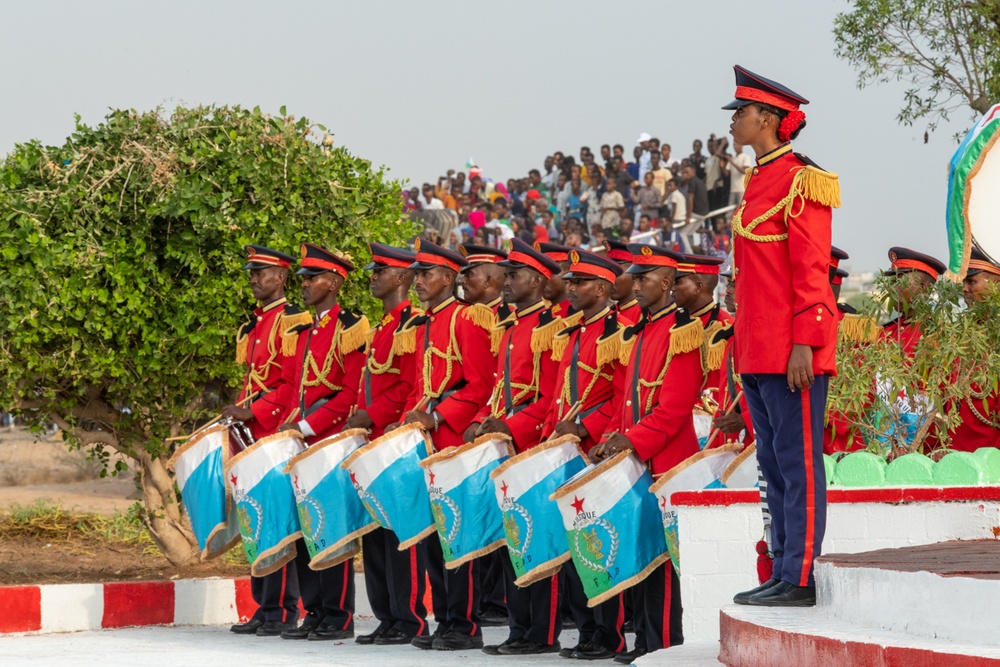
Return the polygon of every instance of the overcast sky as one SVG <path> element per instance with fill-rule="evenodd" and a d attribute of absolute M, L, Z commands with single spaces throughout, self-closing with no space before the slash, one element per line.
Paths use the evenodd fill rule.
<path fill-rule="evenodd" d="M 843 207 L 834 214 L 834 243 L 851 253 L 850 269 L 868 270 L 886 266 L 888 246 L 903 245 L 947 259 L 944 217 L 948 160 L 956 147 L 952 135 L 970 124 L 965 118 L 941 128 L 923 144 L 924 127 L 901 127 L 895 121 L 904 89 L 900 83 L 857 91 L 855 71 L 833 55 L 832 20 L 848 3 L 838 0 L 809 2 L 725 0 L 628 2 L 562 1 L 463 2 L 436 0 L 405 2 L 118 1 L 58 2 L 2 2 L 0 61 L 4 64 L 0 153 L 31 137 L 57 145 L 72 131 L 74 112 L 96 125 L 110 108 L 140 109 L 198 103 L 239 104 L 275 112 L 285 104 L 289 113 L 325 124 L 353 153 L 390 167 L 392 177 L 420 183 L 463 166 L 470 156 L 495 180 L 524 174 L 556 149 L 578 155 L 579 146 L 622 143 L 629 153 L 640 132 L 648 132 L 673 146 L 675 158 L 689 154 L 692 138 L 728 132 L 729 113 L 719 109 L 734 94 L 733 63 L 784 83 L 811 101 L 805 109 L 809 123 L 795 147 L 841 178 Z"/>

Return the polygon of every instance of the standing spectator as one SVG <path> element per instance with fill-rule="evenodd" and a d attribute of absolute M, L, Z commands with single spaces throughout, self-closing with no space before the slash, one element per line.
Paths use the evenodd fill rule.
<path fill-rule="evenodd" d="M 612 148 L 612 157 L 619 157 L 624 158 L 624 147 L 620 144 L 615 144 Z"/>
<path fill-rule="evenodd" d="M 661 161 L 661 156 L 659 152 L 651 152 L 651 167 L 649 173 L 653 174 L 653 183 L 660 192 L 661 196 L 666 196 L 666 183 L 674 178 L 672 174 Z"/>
<path fill-rule="evenodd" d="M 654 185 L 654 175 L 652 171 L 646 171 L 644 184 L 641 188 L 637 182 L 633 182 L 630 194 L 631 199 L 634 204 L 638 205 L 640 214 L 648 217 L 654 227 L 659 227 L 659 210 L 663 202 L 663 196 L 659 189 Z"/>
<path fill-rule="evenodd" d="M 549 190 L 542 181 L 540 172 L 536 168 L 529 171 L 528 179 L 529 181 L 529 189 L 534 189 L 543 195 L 548 196 Z"/>
<path fill-rule="evenodd" d="M 687 218 L 687 199 L 679 189 L 678 181 L 675 178 L 667 183 L 667 191 L 666 206 L 669 212 L 667 223 L 661 223 L 661 227 L 668 228 L 672 227 L 679 223 L 683 223 Z"/>
<path fill-rule="evenodd" d="M 570 192 L 566 198 L 564 209 L 564 215 L 569 218 L 577 218 L 583 220 L 586 215 L 586 203 L 584 195 L 587 191 L 584 187 L 580 179 L 574 179 L 571 183 Z"/>
<path fill-rule="evenodd" d="M 554 199 L 553 203 L 559 212 L 561 217 L 565 217 L 567 209 L 567 205 L 571 188 L 566 187 L 570 180 L 564 174 L 560 173 L 554 191 Z"/>
<path fill-rule="evenodd" d="M 612 163 L 612 170 L 609 174 L 614 176 L 618 191 L 622 196 L 624 202 L 627 199 L 631 185 L 634 180 L 626 169 L 621 158 L 613 158 Z M 610 184 L 606 188 L 610 189 Z"/>
<path fill-rule="evenodd" d="M 502 197 L 497 197 L 493 204 L 493 218 L 483 226 L 488 229 L 491 237 L 489 245 L 495 248 L 503 248 L 507 242 L 515 236 L 514 232 L 507 219 L 507 201 Z"/>
<path fill-rule="evenodd" d="M 610 145 L 605 144 L 601 146 L 600 151 L 601 157 L 605 167 L 606 169 L 610 163 L 612 155 Z"/>
<path fill-rule="evenodd" d="M 634 161 L 627 164 L 627 171 L 634 181 L 639 178 L 640 168 L 640 163 L 642 155 L 642 149 L 640 146 L 636 146 L 633 151 Z M 617 158 L 621 156 L 614 156 Z"/>
<path fill-rule="evenodd" d="M 589 229 L 596 223 L 600 224 L 602 217 L 602 213 L 600 205 L 600 199 L 604 192 L 604 187 L 600 174 L 594 174 L 590 182 L 591 186 L 581 199 L 587 206 L 586 217 L 586 225 Z"/>
<path fill-rule="evenodd" d="M 728 199 L 729 190 L 728 185 L 728 141 L 724 138 L 715 139 L 714 134 L 709 140 L 709 156 L 706 160 L 706 187 L 708 191 L 709 209 L 714 210 L 725 206 Z"/>
<path fill-rule="evenodd" d="M 691 164 L 682 169 L 682 182 L 686 189 L 687 207 L 686 215 L 684 219 L 685 223 L 690 223 L 692 215 L 704 216 L 710 211 L 709 206 L 707 192 L 704 182 L 697 176 L 695 167 Z"/>
<path fill-rule="evenodd" d="M 425 182 L 422 189 L 424 199 L 421 203 L 422 210 L 443 210 L 445 207 L 442 201 L 435 196 L 435 190 L 433 186 Z"/>
<path fill-rule="evenodd" d="M 695 139 L 692 145 L 692 154 L 687 158 L 690 164 L 694 166 L 696 176 L 704 183 L 705 175 L 705 164 L 706 156 L 701 153 L 703 146 L 701 140 Z"/>
<path fill-rule="evenodd" d="M 651 137 L 647 132 L 642 132 L 637 140 L 637 145 L 642 151 L 637 161 L 639 165 L 639 174 L 635 177 L 641 181 L 645 173 L 650 168 L 650 143 Z"/>
<path fill-rule="evenodd" d="M 734 141 L 734 156 L 728 162 L 728 166 L 730 174 L 730 187 L 729 204 L 738 206 L 743 196 L 745 190 L 744 177 L 746 173 L 752 166 L 752 161 L 749 155 L 744 152 L 744 146 Z"/>
<path fill-rule="evenodd" d="M 553 156 L 547 156 L 544 161 L 545 174 L 541 178 L 541 182 L 551 191 L 555 186 L 559 171 L 554 169 L 555 161 Z"/>
<path fill-rule="evenodd" d="M 672 149 L 669 144 L 665 143 L 661 145 L 660 153 L 661 151 L 661 161 L 664 167 L 669 169 L 672 165 L 671 160 L 671 153 Z"/>
<path fill-rule="evenodd" d="M 620 224 L 622 210 L 625 208 L 625 202 L 621 192 L 617 188 L 616 176 L 610 173 L 606 178 L 606 192 L 600 197 L 601 220 L 601 224 L 604 229 L 616 227 Z"/>

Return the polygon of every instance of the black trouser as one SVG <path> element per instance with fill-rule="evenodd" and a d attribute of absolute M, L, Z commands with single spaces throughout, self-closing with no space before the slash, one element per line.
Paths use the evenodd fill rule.
<path fill-rule="evenodd" d="M 480 611 L 493 610 L 505 611 L 507 607 L 505 597 L 506 593 L 504 560 L 509 560 L 504 547 L 479 558 L 481 565 L 481 594 Z"/>
<path fill-rule="evenodd" d="M 290 562 L 271 574 L 260 577 L 251 576 L 251 594 L 254 601 L 258 604 L 258 608 L 252 617 L 264 621 L 276 621 L 286 623 L 294 623 L 298 620 L 299 584 L 295 562 Z"/>
<path fill-rule="evenodd" d="M 434 633 L 456 632 L 469 636 L 482 636 L 479 611 L 480 604 L 479 581 L 481 565 L 477 559 L 468 562 L 456 569 L 447 569 L 439 539 L 436 533 L 423 540 L 427 555 L 427 573 L 431 584 L 434 613 L 438 626 Z"/>
<path fill-rule="evenodd" d="M 416 545 L 404 551 L 399 551 L 399 541 L 394 532 L 380 527 L 362 537 L 366 589 L 372 610 L 382 630 L 395 629 L 408 635 L 427 635 L 426 611 L 424 601 L 426 586 L 426 567 L 424 550 Z"/>
<path fill-rule="evenodd" d="M 600 646 L 617 653 L 626 650 L 626 644 L 622 629 L 624 622 L 623 594 L 620 594 L 592 608 L 587 605 L 588 600 L 578 573 L 573 563 L 569 561 L 562 567 L 562 575 L 565 581 L 566 597 L 572 617 L 579 631 L 579 643 Z"/>
<path fill-rule="evenodd" d="M 355 592 L 353 558 L 332 567 L 317 571 L 311 569 L 308 565 L 310 558 L 304 541 L 300 539 L 296 544 L 297 552 L 295 563 L 297 569 L 303 604 L 307 614 L 306 622 L 314 624 L 324 623 L 339 630 L 354 630 Z"/>
<path fill-rule="evenodd" d="M 509 640 L 514 641 L 524 640 L 540 644 L 551 645 L 556 643 L 561 632 L 562 624 L 560 609 L 563 591 L 558 574 L 522 588 L 514 584 L 516 576 L 515 572 L 505 548 L 493 552 L 501 555 L 500 560 L 504 574 L 510 633 Z"/>
<path fill-rule="evenodd" d="M 681 594 L 679 580 L 669 558 L 665 563 L 658 567 L 645 579 L 634 587 L 634 600 L 633 619 L 636 635 L 636 648 L 650 652 L 683 643 Z"/>

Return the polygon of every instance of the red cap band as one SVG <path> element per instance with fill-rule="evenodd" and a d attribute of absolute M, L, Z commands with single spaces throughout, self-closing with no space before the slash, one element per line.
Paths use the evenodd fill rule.
<path fill-rule="evenodd" d="M 799 109 L 799 105 L 785 97 L 781 96 L 756 88 L 741 86 L 737 86 L 735 96 L 737 99 L 746 100 L 767 104 L 784 110 L 791 111 Z"/>
<path fill-rule="evenodd" d="M 289 261 L 270 255 L 262 254 L 251 251 L 251 252 L 248 256 L 248 262 L 286 268 L 290 268 L 291 265 Z"/>
<path fill-rule="evenodd" d="M 840 259 L 831 255 L 829 262 L 829 267 L 835 270 L 839 267 Z"/>
<path fill-rule="evenodd" d="M 517 251 L 512 251 L 508 254 L 507 261 L 523 264 L 536 270 L 548 279 L 552 277 L 553 273 L 550 269 L 546 267 L 534 257 L 528 254 Z"/>
<path fill-rule="evenodd" d="M 839 275 L 834 275 L 834 277 L 830 280 L 831 285 L 842 285 L 843 280 L 841 276 Z"/>
<path fill-rule="evenodd" d="M 416 262 L 418 263 L 429 264 L 446 267 L 456 272 L 460 272 L 461 268 L 458 264 L 444 257 L 424 252 L 418 252 L 416 256 Z"/>
<path fill-rule="evenodd" d="M 411 262 L 383 256 L 375 255 L 372 259 L 373 263 L 385 266 L 399 268 L 409 268 Z"/>
<path fill-rule="evenodd" d="M 590 275 L 607 281 L 613 284 L 616 282 L 616 275 L 609 269 L 593 264 L 580 262 L 571 264 L 569 272 L 573 274 L 579 274 Z"/>
<path fill-rule="evenodd" d="M 977 270 L 990 273 L 997 275 L 1000 275 L 1000 267 L 988 262 L 981 260 L 974 259 L 970 260 L 968 268 L 972 270 Z"/>
<path fill-rule="evenodd" d="M 676 264 L 678 274 L 679 273 L 688 273 L 710 275 L 719 275 L 720 271 L 720 265 L 716 264 L 711 265 L 684 262 Z"/>
<path fill-rule="evenodd" d="M 926 273 L 936 280 L 939 275 L 938 271 L 932 267 L 930 265 L 918 260 L 906 259 L 898 259 L 892 262 L 892 269 L 907 269 L 918 270 Z"/>
<path fill-rule="evenodd" d="M 671 257 L 651 254 L 652 255 L 637 254 L 639 255 L 632 255 L 632 263 L 637 265 L 644 266 L 672 267 L 675 268 L 679 266 L 676 260 Z"/>
<path fill-rule="evenodd" d="M 305 257 L 301 261 L 301 267 L 306 268 L 321 269 L 335 272 L 345 278 L 347 277 L 347 270 L 343 266 L 336 263 L 316 258 Z"/>
<path fill-rule="evenodd" d="M 503 261 L 504 257 L 500 255 L 483 253 L 484 254 L 471 254 L 464 257 L 469 264 L 484 263 L 496 263 Z"/>
<path fill-rule="evenodd" d="M 607 250 L 606 256 L 610 259 L 616 261 L 632 262 L 632 254 L 626 250 L 616 249 Z"/>

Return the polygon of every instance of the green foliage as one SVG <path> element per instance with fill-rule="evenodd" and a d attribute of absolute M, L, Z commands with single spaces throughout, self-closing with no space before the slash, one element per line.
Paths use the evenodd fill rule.
<path fill-rule="evenodd" d="M 254 307 L 243 266 L 245 244 L 261 243 L 297 256 L 300 242 L 310 241 L 349 255 L 359 267 L 368 260 L 367 242 L 402 243 L 415 233 L 411 223 L 401 219 L 400 186 L 380 169 L 334 145 L 324 127 L 290 116 L 272 117 L 258 109 L 214 107 L 178 108 L 168 117 L 158 111 L 115 110 L 96 128 L 81 123 L 62 146 L 44 146 L 36 140 L 18 145 L 0 167 L 0 294 L 0 351 L 0 406 L 20 405 L 37 419 L 50 415 L 90 447 L 112 446 L 134 455 L 143 449 L 154 457 L 164 455 L 162 439 L 201 417 L 227 397 L 243 373 L 233 362 L 235 333 Z M 364 272 L 354 272 L 342 290 L 341 304 L 372 316 L 381 311 L 368 291 Z M 289 297 L 295 302 L 298 290 L 289 284 Z"/>
<path fill-rule="evenodd" d="M 984 300 L 964 306 L 959 285 L 942 279 L 925 293 L 911 302 L 911 321 L 919 323 L 923 334 L 909 359 L 901 341 L 885 337 L 874 343 L 858 344 L 842 338 L 838 344 L 838 376 L 831 382 L 827 409 L 841 412 L 861 432 L 872 451 L 886 455 L 891 448 L 916 449 L 922 443 L 912 440 L 915 433 L 932 433 L 931 439 L 923 444 L 929 446 L 947 445 L 943 434 L 959 424 L 959 403 L 968 395 L 973 384 L 995 391 L 1000 381 L 1000 330 L 994 316 L 1000 306 L 1000 290 Z M 883 309 L 891 311 L 898 282 L 892 278 L 881 278 L 878 283 L 879 295 L 863 314 L 877 321 Z M 907 413 L 920 415 L 914 423 Z"/>
<path fill-rule="evenodd" d="M 995 56 L 1000 49 L 1000 0 L 972 0 L 964 3 L 951 0 L 853 0 L 849 11 L 840 13 L 834 21 L 835 54 L 851 63 L 858 71 L 858 87 L 894 80 L 903 81 L 908 85 L 898 120 L 906 126 L 925 118 L 931 131 L 939 119 L 947 120 L 950 113 L 964 107 L 976 118 L 1000 99 L 1000 60 Z"/>

